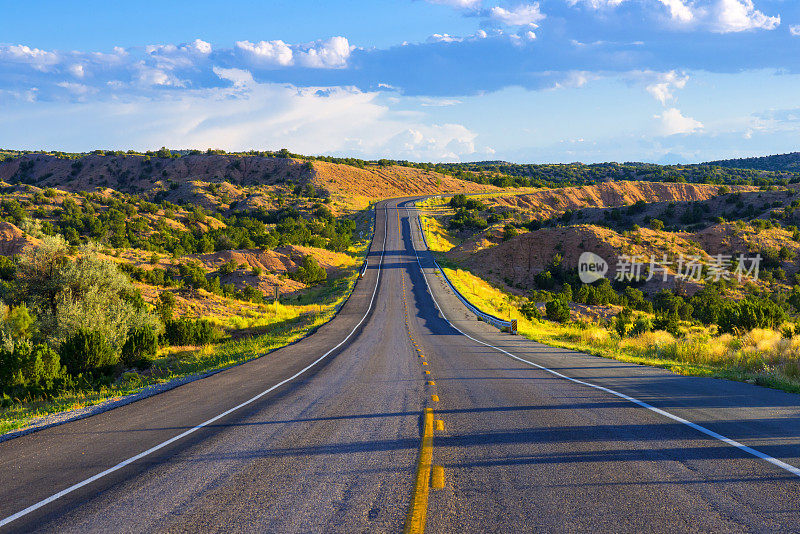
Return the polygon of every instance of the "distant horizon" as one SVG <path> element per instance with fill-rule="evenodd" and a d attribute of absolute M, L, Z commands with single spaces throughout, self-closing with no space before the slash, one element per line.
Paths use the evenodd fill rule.
<path fill-rule="evenodd" d="M 364 158 L 352 155 L 316 154 L 301 154 L 287 147 L 283 147 L 279 149 L 258 149 L 234 150 L 230 151 L 217 148 L 175 148 L 165 147 L 172 152 L 179 153 L 197 151 L 205 153 L 209 150 L 222 150 L 227 154 L 242 154 L 252 152 L 265 152 L 276 153 L 285 148 L 291 153 L 303 157 L 322 158 L 355 159 L 372 162 L 387 160 L 417 164 L 446 165 L 473 164 L 547 165 L 600 165 L 607 164 L 630 165 L 642 164 L 664 166 L 701 165 L 734 160 L 746 160 L 800 154 L 800 150 L 790 152 L 711 159 L 701 161 L 668 163 L 652 161 L 616 161 L 612 160 L 596 161 L 514 161 L 493 159 L 475 160 L 468 160 L 455 162 L 449 161 L 428 161 L 401 159 L 388 157 Z M 73 151 L 57 149 L 21 149 L 6 147 L 0 147 L 0 151 L 31 153 L 50 153 L 81 154 L 90 155 L 97 151 L 110 152 L 135 152 L 140 154 L 156 152 L 163 147 L 143 149 L 129 149 L 96 148 L 80 151 Z"/>

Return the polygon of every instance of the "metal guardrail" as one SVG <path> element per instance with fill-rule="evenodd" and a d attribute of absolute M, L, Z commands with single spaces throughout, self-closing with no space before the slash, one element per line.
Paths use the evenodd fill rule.
<path fill-rule="evenodd" d="M 468 299 L 459 292 L 449 279 L 437 261 L 433 259 L 434 265 L 450 288 L 459 300 L 474 314 L 479 321 L 483 321 L 499 329 L 499 330 L 516 334 L 517 328 L 517 320 L 507 321 L 482 311 L 478 308 L 468 301 Z M 425 246 L 429 251 L 429 246 L 425 234 L 421 219 L 418 214 L 417 218 L 420 231 Z M 413 206 L 418 209 L 416 201 Z"/>

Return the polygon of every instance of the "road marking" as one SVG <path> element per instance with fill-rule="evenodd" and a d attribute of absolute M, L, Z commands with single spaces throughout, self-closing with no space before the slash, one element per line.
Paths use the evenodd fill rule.
<path fill-rule="evenodd" d="M 571 382 L 599 390 L 631 402 L 639 406 L 696 430 L 708 436 L 723 442 L 748 454 L 754 456 L 790 473 L 800 477 L 800 468 L 793 466 L 709 429 L 635 398 L 612 389 L 570 377 L 548 368 L 517 356 L 503 349 L 477 339 L 467 334 L 455 326 L 447 317 L 444 311 L 435 299 L 413 242 L 413 230 L 412 232 L 412 247 L 430 295 L 436 307 L 451 327 L 472 341 L 496 350 L 514 359 Z M 406 207 L 410 218 L 410 209 Z"/>
<path fill-rule="evenodd" d="M 250 399 L 178 435 L 150 448 L 101 472 L 69 487 L 12 515 L 0 520 L 0 528 L 60 498 L 125 467 L 199 430 L 256 401 L 276 389 L 302 375 L 320 362 L 347 342 L 364 322 L 372 309 L 380 282 L 385 249 L 388 226 L 388 208 L 383 208 L 386 212 L 385 221 L 384 237 L 376 282 L 368 309 L 365 314 L 353 329 L 341 342 L 307 366 L 293 375 L 263 391 Z"/>
<path fill-rule="evenodd" d="M 431 395 L 431 400 L 434 402 L 439 402 L 439 398 L 438 395 L 434 394 Z"/>
<path fill-rule="evenodd" d="M 429 489 L 429 483 L 432 463 L 433 435 L 434 416 L 432 408 L 426 408 L 424 416 L 423 433 L 421 441 L 415 484 L 412 501 L 406 520 L 404 532 L 409 534 L 416 533 L 423 533 L 425 527 Z"/>
<path fill-rule="evenodd" d="M 439 419 L 438 419 L 436 420 L 435 421 L 435 430 L 438 431 L 444 431 L 444 421 Z"/>
<path fill-rule="evenodd" d="M 432 476 L 431 485 L 433 489 L 443 489 L 445 485 L 444 474 L 444 468 L 441 466 L 433 466 L 432 471 Z"/>

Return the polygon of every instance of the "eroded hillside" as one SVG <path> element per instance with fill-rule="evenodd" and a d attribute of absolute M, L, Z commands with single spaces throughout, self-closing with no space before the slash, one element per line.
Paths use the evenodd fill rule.
<path fill-rule="evenodd" d="M 795 188 L 764 188 L 640 182 L 601 183 L 594 186 L 537 191 L 532 193 L 499 197 L 475 197 L 465 205 L 435 212 L 440 226 L 449 230 L 451 246 L 443 254 L 443 258 L 468 268 L 480 276 L 516 292 L 537 289 L 537 275 L 557 265 L 560 270 L 575 270 L 582 252 L 593 252 L 609 261 L 612 278 L 618 258 L 624 256 L 637 257 L 646 263 L 652 258 L 674 262 L 678 257 L 696 256 L 708 264 L 716 255 L 735 256 L 762 256 L 760 284 L 764 287 L 789 288 L 800 268 L 796 259 L 800 253 L 800 199 Z M 671 274 L 667 282 L 654 278 L 640 288 L 652 295 L 664 288 L 692 294 L 704 283 L 687 281 L 676 288 L 674 265 L 666 269 Z"/>
<path fill-rule="evenodd" d="M 235 154 L 198 154 L 179 157 L 158 157 L 138 154 L 112 155 L 91 154 L 77 158 L 61 157 L 49 154 L 27 154 L 0 162 L 0 181 L 10 184 L 26 184 L 44 188 L 50 187 L 69 192 L 94 191 L 108 189 L 157 201 L 166 200 L 175 203 L 189 202 L 211 209 L 228 210 L 282 207 L 282 198 L 292 192 L 329 199 L 334 210 L 360 209 L 370 202 L 379 199 L 420 194 L 487 192 L 498 191 L 496 187 L 457 179 L 451 176 L 415 168 L 392 165 L 367 165 L 362 168 L 334 163 L 257 155 Z"/>

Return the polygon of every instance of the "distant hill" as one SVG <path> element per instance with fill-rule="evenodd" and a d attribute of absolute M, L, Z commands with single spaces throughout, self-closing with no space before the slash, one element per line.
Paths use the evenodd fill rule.
<path fill-rule="evenodd" d="M 707 162 L 704 165 L 716 166 L 732 168 L 784 172 L 800 172 L 800 152 L 793 152 L 791 153 L 760 157 L 742 158 Z"/>
<path fill-rule="evenodd" d="M 73 193 L 110 189 L 127 194 L 135 194 L 154 202 L 193 203 L 213 210 L 265 206 L 272 207 L 286 191 L 304 188 L 315 193 L 306 196 L 328 198 L 336 204 L 348 208 L 362 209 L 371 201 L 383 198 L 446 193 L 478 193 L 495 191 L 496 187 L 464 180 L 428 169 L 360 161 L 355 165 L 274 155 L 197 153 L 180 156 L 180 152 L 167 151 L 165 156 L 122 153 L 61 154 L 31 153 L 0 156 L 0 182 L 11 185 L 29 185 L 41 188 L 54 188 Z"/>

